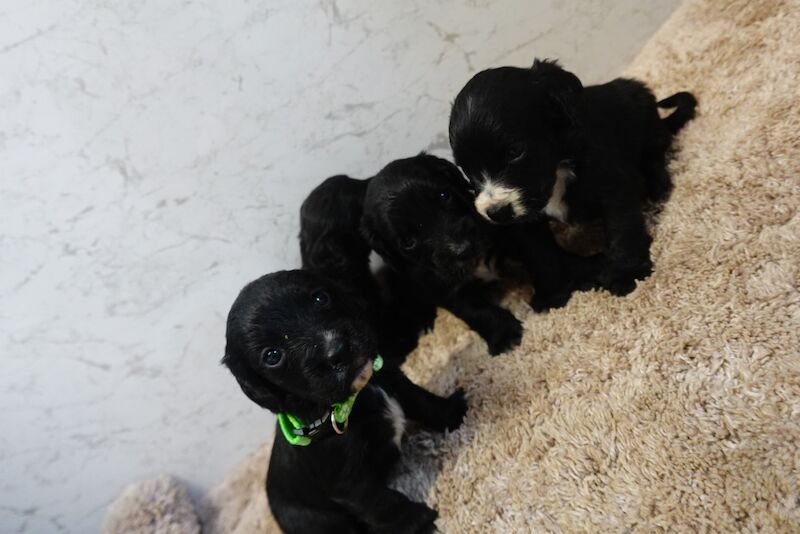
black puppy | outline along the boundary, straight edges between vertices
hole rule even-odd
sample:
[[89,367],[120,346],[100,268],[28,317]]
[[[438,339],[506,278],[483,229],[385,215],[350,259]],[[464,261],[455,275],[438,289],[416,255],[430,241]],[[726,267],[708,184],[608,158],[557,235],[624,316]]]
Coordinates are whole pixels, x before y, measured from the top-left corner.
[[[490,354],[499,354],[518,345],[522,332],[521,323],[509,312],[496,304],[499,280],[506,277],[514,263],[523,268],[531,278],[535,292],[531,304],[536,312],[564,305],[574,290],[587,284],[597,276],[598,258],[585,258],[566,253],[557,246],[545,221],[533,221],[514,227],[500,227],[486,223],[474,209],[469,184],[455,165],[443,159],[424,154],[392,162],[371,179],[364,202],[362,230],[370,245],[398,275],[406,277],[418,300],[426,300],[433,306],[442,306],[462,319],[486,340]],[[525,237],[526,247],[519,247],[521,235]]]
[[300,233],[299,237],[302,263],[305,270],[320,272],[356,287],[364,296],[377,301],[378,295],[378,287],[369,269],[369,257],[371,249],[360,234],[359,227],[368,180],[359,180],[343,175],[337,175],[326,179],[310,193],[301,206],[300,213]]
[[[456,163],[464,170],[476,190],[475,207],[486,219],[498,223],[526,221],[544,215],[566,222],[578,222],[600,218],[604,223],[608,239],[606,261],[598,282],[614,294],[622,295],[634,290],[635,280],[646,278],[652,269],[649,253],[651,239],[646,230],[642,209],[644,200],[659,201],[665,199],[672,186],[665,162],[672,138],[694,115],[696,101],[690,93],[680,92],[658,103],[644,83],[629,79],[617,79],[602,85],[584,87],[575,75],[563,69],[554,61],[536,61],[530,69],[507,67],[485,70],[475,75],[455,98],[450,118],[449,135]],[[678,109],[662,121],[657,107]]]
[[417,387],[389,360],[374,375],[377,341],[363,303],[349,290],[342,291],[337,283],[318,274],[304,271],[283,271],[261,277],[243,288],[228,315],[226,352],[223,360],[237,379],[244,393],[260,406],[280,415],[266,481],[270,507],[280,527],[288,533],[433,532],[437,512],[422,503],[412,502],[402,494],[387,487],[387,477],[399,456],[400,440],[407,417],[437,431],[459,427],[467,407],[462,389],[445,399]]
[[429,155],[422,154],[415,157],[394,161],[381,170],[369,183],[364,204],[362,230],[369,244],[395,272],[409,280],[418,299],[434,305],[441,305],[462,319],[486,340],[491,354],[498,354],[518,344],[522,333],[521,323],[508,311],[494,303],[494,287],[486,281],[497,277],[493,269],[501,246],[494,227],[484,222],[472,208],[466,181],[455,166],[445,160]]
[[381,269],[374,275],[371,270],[369,258],[371,251],[360,230],[364,199],[369,179],[361,181],[341,174],[326,179],[310,193],[300,208],[300,245],[303,269],[322,274],[337,281],[340,289],[351,291],[367,308],[368,314],[378,332],[379,350],[383,357],[400,364],[416,346],[420,334],[432,326],[435,318],[435,307],[416,298],[406,279],[389,270]]

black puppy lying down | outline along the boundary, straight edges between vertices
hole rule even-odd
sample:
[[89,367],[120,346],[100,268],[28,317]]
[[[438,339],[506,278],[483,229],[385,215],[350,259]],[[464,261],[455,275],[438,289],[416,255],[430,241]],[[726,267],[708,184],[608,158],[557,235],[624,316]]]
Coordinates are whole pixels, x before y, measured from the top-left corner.
[[337,281],[341,289],[347,289],[357,295],[359,300],[370,308],[369,315],[378,331],[379,351],[382,356],[399,364],[416,347],[420,333],[432,327],[435,317],[435,307],[415,299],[406,279],[389,270],[383,269],[375,277],[370,269],[369,258],[371,251],[360,230],[364,199],[369,179],[361,181],[341,174],[326,179],[309,194],[300,208],[300,245],[303,269],[322,274]]
[[[510,231],[486,223],[474,210],[467,182],[453,164],[431,155],[420,155],[390,163],[370,180],[364,202],[362,228],[368,243],[396,273],[408,279],[418,298],[446,308],[462,319],[486,340],[490,354],[496,355],[518,344],[522,333],[521,323],[508,311],[497,305],[494,298],[497,280],[509,260],[520,260],[531,272],[535,289],[534,308],[540,310],[564,303],[573,289],[573,277],[578,270],[556,246],[545,224],[538,222],[531,223],[527,229],[536,238],[534,258],[518,254],[514,227]],[[589,262],[579,258],[575,262]]]
[[[659,102],[642,82],[629,79],[617,79],[602,85],[583,87],[578,78],[554,62],[536,60],[530,69],[507,67],[485,70],[475,75],[456,96],[450,118],[450,140],[456,162],[468,176],[476,191],[475,206],[486,219],[498,223],[520,222],[547,215],[566,223],[602,219],[608,236],[606,262],[598,282],[614,294],[622,295],[634,290],[635,280],[646,278],[652,269],[649,253],[651,239],[646,230],[642,209],[643,200],[659,201],[665,199],[672,186],[665,162],[672,138],[694,115],[696,101],[690,93],[681,92]],[[660,108],[678,108],[663,121],[656,110]]]
[[414,385],[395,365],[388,361],[375,373],[377,342],[365,305],[350,290],[342,291],[337,283],[318,274],[302,271],[283,271],[261,277],[243,288],[228,315],[226,355],[223,359],[250,400],[280,416],[266,481],[269,504],[280,527],[288,533],[433,532],[437,513],[424,504],[411,501],[402,494],[387,487],[387,477],[398,456],[406,417],[437,431],[459,427],[467,407],[462,389],[445,399]]

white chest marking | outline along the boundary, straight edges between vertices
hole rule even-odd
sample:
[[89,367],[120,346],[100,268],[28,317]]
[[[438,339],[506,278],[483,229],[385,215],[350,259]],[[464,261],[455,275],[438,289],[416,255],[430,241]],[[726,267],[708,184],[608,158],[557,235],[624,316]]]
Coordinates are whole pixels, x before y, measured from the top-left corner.
[[569,210],[565,200],[566,187],[569,181],[574,178],[574,173],[568,168],[564,166],[560,166],[556,172],[556,180],[550,198],[542,211],[547,215],[564,223],[568,223]]
[[406,424],[406,420],[404,412],[397,400],[387,394],[383,389],[379,388],[379,389],[386,399],[386,407],[385,414],[388,420],[391,422],[394,429],[394,433],[393,440],[398,449],[400,449],[402,437],[404,433]]

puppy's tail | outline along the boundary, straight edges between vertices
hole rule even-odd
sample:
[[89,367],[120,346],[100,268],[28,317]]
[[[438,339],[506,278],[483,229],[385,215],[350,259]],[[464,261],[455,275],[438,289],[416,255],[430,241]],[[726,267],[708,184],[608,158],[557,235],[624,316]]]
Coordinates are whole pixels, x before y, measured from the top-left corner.
[[695,109],[697,105],[697,100],[690,92],[678,92],[658,102],[657,105],[660,108],[677,108],[670,115],[662,119],[669,131],[674,135],[689,121],[695,116]]

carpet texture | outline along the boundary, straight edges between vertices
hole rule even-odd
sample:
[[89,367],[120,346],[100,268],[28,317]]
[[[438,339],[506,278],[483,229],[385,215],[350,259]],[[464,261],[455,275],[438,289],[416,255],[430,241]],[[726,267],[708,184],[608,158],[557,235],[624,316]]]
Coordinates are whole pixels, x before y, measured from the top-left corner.
[[[496,358],[488,357],[484,343],[451,315],[441,311],[434,331],[424,337],[405,367],[412,379],[441,394],[463,385],[471,401],[465,426],[446,437],[415,431],[404,442],[405,454],[396,485],[440,510],[439,528],[448,533],[523,532],[800,531],[800,300],[798,293],[800,238],[800,1],[688,0],[661,28],[625,73],[645,80],[661,98],[682,89],[694,92],[700,103],[698,116],[677,138],[678,157],[671,164],[676,189],[652,229],[655,273],[626,298],[616,298],[604,292],[577,294],[567,307],[542,316],[530,313],[520,292],[506,299],[511,310],[525,321],[525,336],[519,349]],[[273,532],[263,491],[268,444],[210,495],[203,508],[205,526],[212,532]]]
[[102,527],[104,533],[111,534],[201,534],[201,525],[194,505],[187,489],[181,482],[169,476],[163,475],[156,478],[137,482],[128,486],[109,508]]

